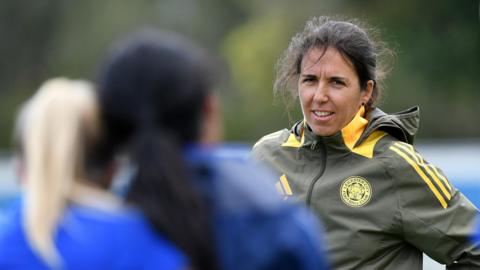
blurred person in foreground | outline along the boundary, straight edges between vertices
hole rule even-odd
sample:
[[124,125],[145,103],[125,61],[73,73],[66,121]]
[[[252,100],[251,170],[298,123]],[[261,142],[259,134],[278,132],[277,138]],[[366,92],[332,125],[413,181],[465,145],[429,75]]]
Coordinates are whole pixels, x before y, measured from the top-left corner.
[[21,199],[9,209],[8,217],[0,226],[0,269],[178,269],[187,269],[187,261],[184,255],[152,229],[140,212],[123,205],[120,200],[107,191],[111,180],[108,172],[99,171],[92,157],[100,134],[99,116],[96,96],[91,84],[84,81],[60,78],[47,81],[22,108],[17,124],[18,157],[20,161],[20,179],[23,189]]
[[99,96],[103,119],[106,129],[105,145],[110,159],[119,153],[130,158],[131,179],[126,192],[126,200],[143,211],[157,232],[165,236],[186,253],[195,269],[326,269],[315,219],[306,209],[284,204],[271,184],[270,175],[250,164],[245,157],[245,150],[238,146],[217,146],[220,136],[220,114],[218,100],[213,91],[212,75],[203,53],[188,41],[178,36],[152,30],[144,30],[116,43],[101,67],[99,82]]
[[419,122],[419,109],[415,107],[395,114],[386,114],[374,106],[381,90],[380,85],[385,70],[381,56],[385,52],[381,42],[376,42],[358,22],[339,21],[324,17],[317,17],[308,21],[304,30],[293,37],[287,50],[279,61],[275,89],[278,95],[299,99],[304,119],[298,122],[290,129],[284,129],[266,136],[259,140],[253,148],[253,157],[277,171],[282,187],[297,199],[307,204],[324,221],[329,255],[334,269],[422,269],[422,252],[451,269],[480,269],[480,257],[479,242],[471,243],[468,236],[473,232],[474,218],[479,212],[469,200],[451,185],[440,169],[424,160],[412,145]]

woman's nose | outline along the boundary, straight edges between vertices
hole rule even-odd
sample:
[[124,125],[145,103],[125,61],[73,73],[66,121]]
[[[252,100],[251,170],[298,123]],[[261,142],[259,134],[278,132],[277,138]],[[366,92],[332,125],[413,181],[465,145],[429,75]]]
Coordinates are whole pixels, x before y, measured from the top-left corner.
[[328,93],[328,89],[325,84],[319,83],[317,86],[313,99],[316,102],[322,103],[328,101],[329,99]]

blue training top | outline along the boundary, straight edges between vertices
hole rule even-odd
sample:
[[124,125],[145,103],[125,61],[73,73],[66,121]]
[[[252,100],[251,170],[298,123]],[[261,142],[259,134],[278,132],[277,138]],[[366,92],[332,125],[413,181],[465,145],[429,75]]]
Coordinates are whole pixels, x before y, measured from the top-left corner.
[[[55,238],[55,244],[62,260],[62,269],[96,270],[115,269],[159,269],[163,270],[180,269],[187,267],[187,262],[185,258],[177,249],[151,229],[142,215],[132,209],[120,208],[114,211],[110,211],[72,203],[68,208],[58,228]],[[27,242],[22,222],[21,201],[17,201],[11,208],[0,225],[0,269],[33,269],[37,270],[50,269],[41,258],[34,253]]]
[[318,223],[316,219],[308,210],[303,207],[287,203],[281,199],[274,187],[274,176],[265,170],[255,165],[248,160],[248,150],[244,147],[237,146],[219,147],[204,147],[196,145],[191,145],[185,149],[185,156],[191,167],[193,181],[206,201],[213,216],[214,231],[216,239],[216,249],[220,261],[221,269],[236,270],[272,269],[279,270],[301,269],[308,270],[318,270],[329,269],[323,248]]

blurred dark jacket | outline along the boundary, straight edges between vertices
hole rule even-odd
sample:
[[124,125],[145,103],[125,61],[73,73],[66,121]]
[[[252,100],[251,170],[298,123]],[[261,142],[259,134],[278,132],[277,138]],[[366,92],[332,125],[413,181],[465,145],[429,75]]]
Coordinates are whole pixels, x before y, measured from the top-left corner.
[[245,270],[264,269],[281,270],[304,269],[319,270],[328,269],[321,242],[319,225],[315,217],[305,208],[284,202],[275,190],[272,175],[268,172],[248,162],[249,149],[239,146],[215,147],[189,146],[184,153],[191,167],[193,180],[206,201],[213,217],[214,232],[216,239],[216,249],[220,258],[221,269],[236,270]]

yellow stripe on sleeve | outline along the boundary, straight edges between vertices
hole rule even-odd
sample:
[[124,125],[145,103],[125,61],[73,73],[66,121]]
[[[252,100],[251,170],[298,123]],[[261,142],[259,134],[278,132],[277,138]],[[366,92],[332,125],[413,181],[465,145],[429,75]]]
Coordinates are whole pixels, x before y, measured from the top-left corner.
[[288,182],[285,174],[283,174],[280,178],[280,180],[285,191],[285,194],[288,195],[293,195],[292,191]]
[[412,145],[405,143],[396,142],[395,145],[404,149],[413,156],[417,163],[417,164],[421,164],[421,158],[416,154],[415,150]]
[[431,166],[431,167],[435,173],[438,177],[439,178],[443,181],[449,190],[451,191],[452,189],[447,179],[439,172],[435,166]]
[[436,174],[433,173],[430,168],[424,161],[422,157],[417,153],[416,153],[411,145],[408,145],[407,148],[404,144],[396,143],[394,145],[404,150],[412,156],[417,160],[417,165],[418,165],[422,168],[424,168],[426,172],[435,182],[442,192],[446,197],[449,201],[451,199],[451,195],[449,191],[445,188],[444,184],[439,179]]
[[418,163],[419,161],[421,165],[422,164],[426,164],[424,165],[427,166],[431,169],[432,169],[435,175],[436,176],[443,181],[443,182],[450,192],[452,189],[447,179],[440,173],[438,171],[435,166],[432,165],[427,162],[414,150],[413,146],[409,144],[403,143],[402,145],[408,146],[412,153],[415,153],[415,157]]
[[394,146],[391,146],[390,149],[397,153],[399,155],[409,163],[414,169],[417,173],[427,185],[433,193],[440,203],[445,210],[447,207],[447,203],[445,200],[431,181],[418,166],[416,162],[415,162],[398,148]]

